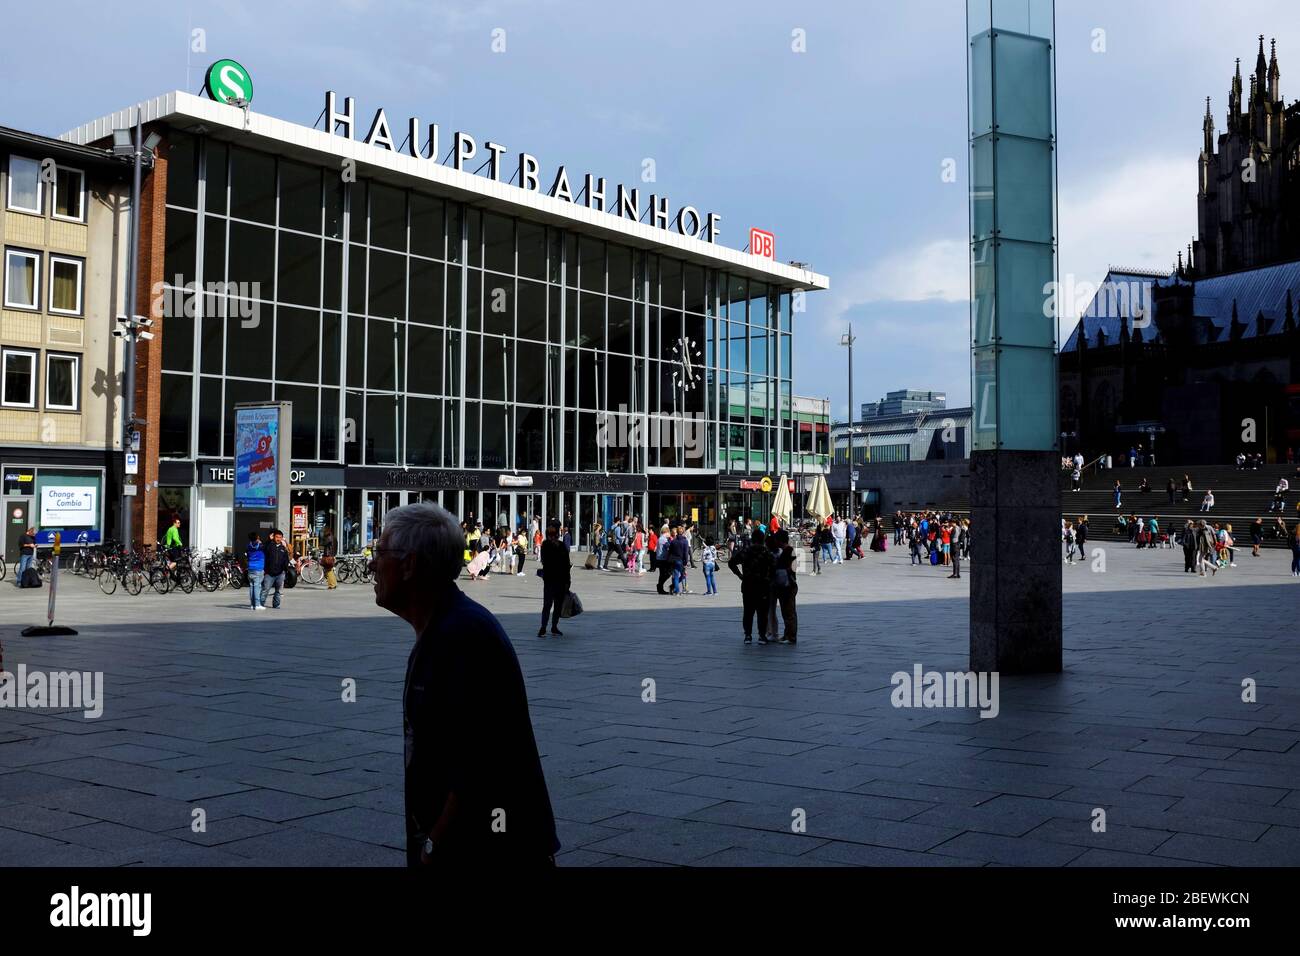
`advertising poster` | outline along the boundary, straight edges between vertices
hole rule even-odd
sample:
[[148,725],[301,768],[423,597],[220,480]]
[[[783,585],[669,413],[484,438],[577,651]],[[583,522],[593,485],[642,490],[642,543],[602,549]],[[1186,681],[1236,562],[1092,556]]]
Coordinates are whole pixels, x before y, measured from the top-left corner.
[[275,510],[278,506],[277,493],[279,438],[279,407],[236,408],[234,507],[241,509]]

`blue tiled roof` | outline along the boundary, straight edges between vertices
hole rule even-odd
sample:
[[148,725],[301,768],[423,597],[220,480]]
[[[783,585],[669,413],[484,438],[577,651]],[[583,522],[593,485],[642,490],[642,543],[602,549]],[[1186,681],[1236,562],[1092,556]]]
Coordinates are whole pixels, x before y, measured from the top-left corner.
[[[1106,283],[1155,283],[1164,288],[1177,284],[1191,284],[1193,288],[1193,311],[1196,316],[1209,319],[1218,331],[1217,341],[1229,338],[1234,300],[1237,304],[1238,320],[1244,326],[1242,338],[1252,338],[1262,333],[1256,319],[1261,313],[1268,322],[1267,334],[1277,334],[1282,331],[1287,291],[1292,290],[1294,307],[1300,320],[1300,260],[1188,282],[1172,274],[1158,278],[1149,274],[1118,272],[1108,272]],[[1105,282],[1061,351],[1077,350],[1081,324],[1086,331],[1089,346],[1098,345],[1098,331],[1104,331],[1109,344],[1118,339],[1122,325],[1126,323],[1132,335],[1132,307],[1107,289]],[[1143,329],[1143,340],[1150,342],[1158,339],[1160,315],[1157,307],[1150,325]]]
[[[1104,332],[1108,344],[1117,341],[1122,327],[1126,325],[1131,333],[1135,308],[1151,303],[1151,286],[1159,280],[1172,278],[1172,274],[1164,275],[1149,272],[1121,271],[1111,269],[1082,315],[1061,351],[1072,351],[1078,348],[1080,325],[1085,329],[1089,346],[1097,346],[1099,332]],[[1155,332],[1154,319],[1151,324],[1143,329],[1144,340],[1151,341]]]

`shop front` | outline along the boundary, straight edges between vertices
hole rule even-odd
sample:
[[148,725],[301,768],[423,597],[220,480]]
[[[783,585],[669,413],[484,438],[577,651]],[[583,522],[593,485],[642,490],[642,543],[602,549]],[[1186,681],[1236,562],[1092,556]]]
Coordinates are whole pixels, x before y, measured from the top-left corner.
[[[196,462],[165,460],[159,466],[159,529],[165,529],[174,517],[181,517],[182,542],[200,551],[240,547],[242,543],[234,541],[233,464],[229,459],[201,459]],[[344,527],[344,466],[295,466],[291,468],[291,511],[301,522],[301,529],[283,528],[299,551],[319,546],[322,533],[327,526],[341,541]]]
[[19,555],[19,539],[29,527],[36,527],[38,545],[53,545],[56,532],[64,544],[97,544],[104,540],[107,468],[103,465],[81,465],[66,463],[33,463],[19,459],[6,460],[0,466],[3,481],[0,485],[0,501],[3,505],[5,528],[3,543],[6,561],[16,561]]

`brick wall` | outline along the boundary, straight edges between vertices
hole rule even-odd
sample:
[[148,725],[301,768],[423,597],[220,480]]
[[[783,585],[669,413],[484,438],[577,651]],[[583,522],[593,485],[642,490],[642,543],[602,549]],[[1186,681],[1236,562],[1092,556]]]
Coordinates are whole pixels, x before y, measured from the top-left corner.
[[[147,423],[140,427],[139,473],[136,480],[139,490],[132,503],[132,523],[134,543],[151,545],[159,540],[158,515],[158,475],[162,349],[162,322],[155,320],[152,340],[138,342],[136,347],[135,416]],[[156,151],[153,169],[142,179],[139,233],[139,271],[136,278],[137,314],[149,317],[153,308],[153,288],[163,281],[165,246],[165,212],[168,144],[165,138]]]

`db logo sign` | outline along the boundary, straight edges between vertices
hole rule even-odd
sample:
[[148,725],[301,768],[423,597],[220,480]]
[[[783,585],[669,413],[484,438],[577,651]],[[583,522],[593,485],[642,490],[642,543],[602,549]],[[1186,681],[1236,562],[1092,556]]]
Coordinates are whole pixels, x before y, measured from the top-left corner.
[[749,244],[751,254],[771,259],[774,258],[774,233],[751,227],[749,235]]

